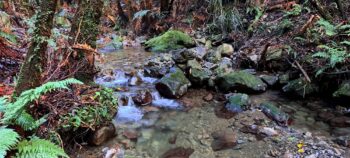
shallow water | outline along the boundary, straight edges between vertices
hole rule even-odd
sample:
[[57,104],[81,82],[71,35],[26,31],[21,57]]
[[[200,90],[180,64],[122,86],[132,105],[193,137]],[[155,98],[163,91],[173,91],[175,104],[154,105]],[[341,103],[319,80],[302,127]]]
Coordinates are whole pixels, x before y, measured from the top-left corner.
[[[102,146],[98,147],[88,147],[84,150],[76,157],[101,157],[102,153],[102,149],[106,147],[113,148],[117,146],[123,146],[125,157],[161,157],[166,151],[179,147],[194,149],[194,153],[190,156],[199,158],[206,157],[263,157],[266,151],[271,149],[273,142],[265,141],[257,141],[249,134],[239,134],[240,144],[232,149],[214,152],[211,147],[212,138],[211,133],[229,127],[233,129],[238,128],[244,124],[248,123],[259,117],[268,120],[265,116],[260,116],[259,110],[249,110],[230,119],[219,118],[215,114],[215,109],[223,105],[223,103],[215,101],[209,102],[205,102],[202,98],[211,92],[201,89],[190,89],[188,93],[180,100],[172,100],[161,97],[154,87],[154,83],[157,79],[147,77],[143,76],[142,69],[143,62],[153,54],[146,52],[141,48],[130,48],[116,52],[103,55],[104,62],[100,64],[102,71],[114,71],[109,75],[100,76],[96,78],[96,83],[115,89],[117,88],[128,89],[125,91],[118,91],[114,94],[119,98],[120,105],[115,119],[113,120],[118,127],[118,136],[112,139]],[[277,91],[269,91],[259,95],[250,95],[254,107],[265,101],[273,102],[291,115],[293,120],[291,127],[304,132],[310,132],[315,136],[330,137],[330,127],[325,123],[316,119],[317,115],[316,110],[310,110],[310,108],[319,108],[325,103],[318,101],[314,101],[308,100],[305,107],[305,101],[285,98]],[[141,107],[135,105],[131,97],[135,95],[140,90],[147,90],[151,92],[153,99],[151,106]],[[135,74],[141,78],[143,82],[136,86],[131,86],[132,75],[129,74]],[[128,133],[133,133],[137,138],[128,139]]]

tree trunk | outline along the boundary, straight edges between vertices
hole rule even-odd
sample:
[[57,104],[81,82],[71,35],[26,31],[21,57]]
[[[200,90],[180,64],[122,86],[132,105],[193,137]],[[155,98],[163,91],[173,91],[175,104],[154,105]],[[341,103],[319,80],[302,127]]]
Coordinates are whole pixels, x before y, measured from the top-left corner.
[[56,7],[57,3],[57,0],[48,0],[46,1],[42,1],[37,19],[35,23],[35,29],[33,35],[32,43],[29,49],[25,60],[21,68],[18,78],[17,84],[15,88],[15,95],[20,95],[24,91],[35,87],[40,86],[42,79],[41,75],[44,70],[47,63],[46,53],[47,45],[47,39],[49,39],[51,35],[51,30],[53,26],[53,20]]
[[169,4],[169,0],[161,0],[160,3],[160,11],[163,12],[168,12],[170,9]]
[[[98,28],[100,23],[100,19],[102,15],[103,4],[103,0],[80,0],[78,10],[74,18],[71,31],[71,35],[72,39],[70,41],[70,45],[79,44],[87,44],[95,49],[96,47],[96,43],[99,32]],[[96,73],[94,62],[87,62],[87,54],[81,51],[78,51],[78,56],[71,61],[74,62],[80,62],[84,65],[80,68],[75,75],[76,78],[82,81],[87,82],[92,81],[94,76]]]
[[121,1],[120,0],[116,0],[117,10],[118,15],[119,17],[119,21],[123,27],[126,26],[129,21],[128,17],[126,16],[121,5]]

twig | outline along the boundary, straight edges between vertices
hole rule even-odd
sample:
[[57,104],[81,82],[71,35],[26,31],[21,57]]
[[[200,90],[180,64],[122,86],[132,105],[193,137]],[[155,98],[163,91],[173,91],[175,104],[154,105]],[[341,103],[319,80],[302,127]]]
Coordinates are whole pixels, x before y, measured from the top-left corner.
[[315,21],[316,20],[320,17],[319,16],[311,15],[311,17],[309,19],[303,26],[298,33],[298,35],[301,35],[305,33],[308,28],[312,26]]
[[297,66],[303,74],[308,82],[311,83],[311,79],[310,78],[306,72],[299,63],[300,62],[296,61],[295,62]]
[[73,45],[75,45],[77,41],[79,34],[80,34],[82,21],[84,19],[81,19],[79,23],[79,25],[75,39]]

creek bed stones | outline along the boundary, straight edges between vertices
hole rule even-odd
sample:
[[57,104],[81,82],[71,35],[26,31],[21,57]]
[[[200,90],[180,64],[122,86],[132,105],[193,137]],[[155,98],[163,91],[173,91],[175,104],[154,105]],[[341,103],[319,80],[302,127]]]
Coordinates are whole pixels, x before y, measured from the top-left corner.
[[155,86],[161,95],[167,98],[179,98],[184,95],[187,91],[189,86],[191,86],[191,82],[188,80],[183,72],[183,71],[178,68],[173,68],[169,71],[171,72],[167,74],[157,82]]
[[247,93],[257,93],[266,91],[267,85],[259,78],[251,74],[244,71],[235,71],[237,72],[232,72],[222,76],[219,76],[216,81],[218,85],[219,89],[225,92],[231,91],[235,91]]

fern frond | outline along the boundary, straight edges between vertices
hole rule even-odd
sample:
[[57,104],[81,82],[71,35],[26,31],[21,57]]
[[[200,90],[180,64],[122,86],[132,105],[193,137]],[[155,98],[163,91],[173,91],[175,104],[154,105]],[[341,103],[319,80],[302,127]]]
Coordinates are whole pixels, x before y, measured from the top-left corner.
[[65,153],[63,149],[58,146],[47,140],[37,138],[33,138],[30,140],[24,140],[18,143],[17,147],[18,151],[17,155],[15,156],[18,158],[54,158],[63,157],[68,158],[69,156]]
[[346,41],[348,40],[344,41],[343,41],[339,43],[345,45],[350,46],[350,41]]
[[326,35],[331,36],[333,36],[337,34],[336,30],[337,32],[337,30],[336,26],[335,26],[328,21],[322,18],[316,23],[319,25],[324,28]]
[[15,120],[15,124],[20,125],[24,130],[29,131],[33,130],[37,128],[42,124],[45,122],[46,122],[46,116],[43,117],[38,120],[35,120],[31,115],[24,111],[23,111],[21,115],[16,119]]
[[7,103],[7,98],[5,97],[0,97],[0,112],[4,112],[5,106]]
[[5,107],[4,114],[4,118],[2,119],[2,123],[7,124],[11,124],[11,122],[17,118],[23,111],[27,105],[31,102],[40,98],[40,96],[48,92],[51,92],[55,90],[64,89],[68,89],[68,85],[73,84],[84,84],[80,81],[75,79],[66,79],[66,80],[51,82],[46,83],[41,86],[34,89],[31,89],[24,92],[19,96],[15,102],[11,103],[10,103]]
[[11,149],[15,144],[17,144],[19,137],[19,135],[13,130],[8,128],[2,127],[0,127],[0,139],[1,137],[0,146],[0,158],[4,158],[6,155],[7,151]]
[[0,38],[3,38],[12,43],[15,44],[17,43],[17,37],[15,35],[4,32],[0,30]]
[[314,54],[313,53],[312,57],[325,58],[329,58],[330,56],[325,52],[318,52]]

